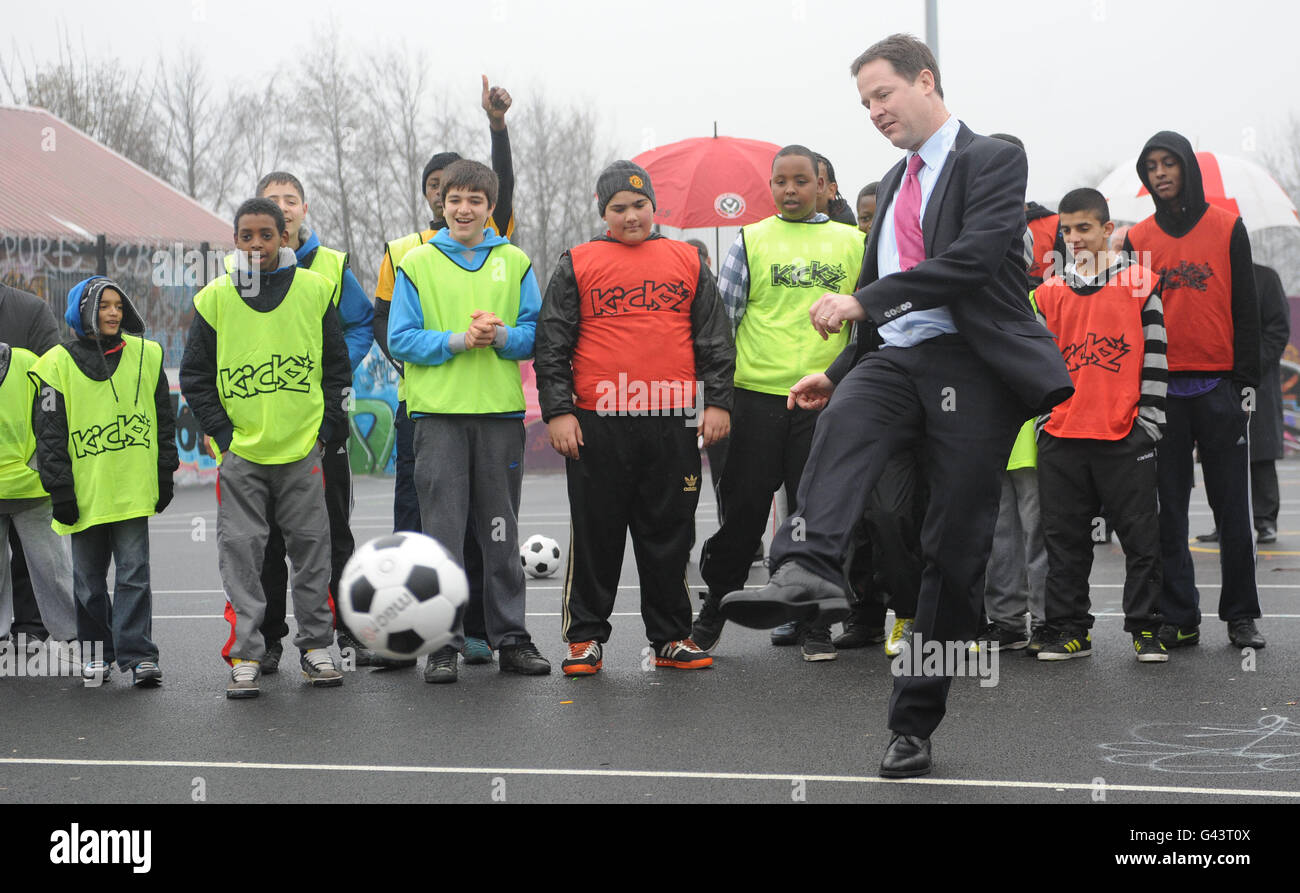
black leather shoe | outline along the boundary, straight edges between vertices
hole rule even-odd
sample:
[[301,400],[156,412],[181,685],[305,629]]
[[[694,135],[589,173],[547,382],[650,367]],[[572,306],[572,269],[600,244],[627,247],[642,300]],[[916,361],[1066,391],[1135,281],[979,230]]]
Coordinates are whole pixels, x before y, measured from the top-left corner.
[[886,778],[902,778],[926,775],[932,772],[931,739],[890,732],[892,736],[880,766],[879,776]]
[[883,627],[883,623],[877,624],[868,623],[858,619],[854,615],[844,622],[844,631],[832,641],[837,649],[856,649],[878,644],[882,644],[886,641],[887,637]]
[[1215,543],[1219,542],[1219,535],[1216,528],[1209,533],[1196,536],[1196,541],[1204,543]]
[[801,567],[792,561],[787,561],[773,573],[768,584],[759,590],[740,590],[729,594],[722,599],[720,610],[726,619],[754,629],[770,629],[792,621],[816,621],[828,625],[845,619],[851,612],[843,588]]
[[1253,619],[1246,618],[1227,622],[1229,638],[1234,647],[1241,648],[1263,648],[1266,644],[1264,637],[1260,634]]
[[512,672],[530,676],[537,676],[550,674],[551,666],[548,660],[542,656],[534,644],[530,641],[511,645],[503,645],[499,650],[499,672]]

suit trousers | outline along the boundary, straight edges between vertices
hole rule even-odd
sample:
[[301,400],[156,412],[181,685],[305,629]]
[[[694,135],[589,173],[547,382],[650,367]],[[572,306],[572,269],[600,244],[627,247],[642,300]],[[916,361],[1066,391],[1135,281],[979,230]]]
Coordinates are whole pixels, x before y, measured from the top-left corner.
[[[772,548],[772,567],[791,560],[842,587],[842,565],[850,536],[891,456],[912,445],[920,448],[930,491],[921,530],[922,573],[914,631],[923,641],[970,641],[976,635],[983,598],[985,575],[999,503],[1002,470],[1028,410],[960,336],[939,336],[909,348],[885,347],[866,356],[841,381],[819,419],[797,497],[798,511],[781,526]],[[929,738],[943,717],[953,669],[945,664],[944,672],[932,675],[896,675],[889,708],[889,728],[898,733]]]
[[1218,615],[1224,621],[1260,617],[1250,501],[1248,417],[1230,381],[1222,380],[1211,392],[1192,398],[1168,397],[1165,434],[1157,449],[1157,463],[1163,579],[1161,611],[1165,622],[1187,628],[1197,626],[1202,621],[1188,540],[1190,495],[1194,479],[1192,451],[1194,444],[1200,456],[1207,496],[1219,535],[1221,581]]

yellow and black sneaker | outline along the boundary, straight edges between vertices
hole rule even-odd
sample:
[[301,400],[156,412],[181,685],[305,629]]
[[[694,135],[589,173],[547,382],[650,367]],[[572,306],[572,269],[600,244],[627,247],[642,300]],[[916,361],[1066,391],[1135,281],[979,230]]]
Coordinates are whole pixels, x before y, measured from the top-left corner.
[[1133,634],[1133,640],[1137,661],[1142,662],[1167,662],[1169,657],[1166,647],[1156,634],[1148,630],[1139,632]]
[[1045,645],[1037,654],[1037,659],[1041,661],[1057,661],[1088,656],[1092,654],[1090,632],[1085,630],[1081,631],[1071,631],[1067,630],[1059,633],[1055,640]]
[[1055,639],[1057,634],[1050,626],[1044,625],[1032,628],[1031,636],[1026,650],[1028,655],[1032,657],[1037,655],[1046,645],[1051,644]]
[[1199,626],[1183,627],[1176,624],[1162,624],[1159,628],[1157,635],[1165,646],[1170,649],[1181,647],[1195,646],[1199,644]]

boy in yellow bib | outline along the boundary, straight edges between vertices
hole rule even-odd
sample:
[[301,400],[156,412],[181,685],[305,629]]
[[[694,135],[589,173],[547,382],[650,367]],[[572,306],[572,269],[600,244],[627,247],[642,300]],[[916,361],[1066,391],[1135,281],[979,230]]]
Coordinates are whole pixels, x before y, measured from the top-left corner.
[[[66,541],[52,530],[52,504],[35,467],[36,444],[34,422],[36,387],[29,374],[39,358],[35,353],[0,341],[0,650],[10,634],[14,616],[14,588],[8,544],[10,527],[17,528],[21,537],[21,554],[30,573],[33,595],[50,635],[50,645],[62,661],[70,663],[75,656],[71,645],[77,634],[75,615],[71,555]],[[20,630],[14,640],[20,654],[31,639]]]
[[332,302],[333,282],[297,265],[281,209],[267,198],[245,200],[234,217],[239,269],[212,281],[194,297],[195,313],[180,371],[182,391],[201,425],[221,453],[218,487],[218,555],[231,631],[221,655],[233,665],[226,695],[231,698],[255,698],[267,644],[261,629],[267,607],[261,576],[272,518],[283,532],[293,568],[293,599],[302,671],[313,686],[340,686],[343,679],[328,649],[334,640],[332,605],[329,597],[330,539],[322,471],[322,444],[335,442],[346,424],[345,405],[351,374],[341,323]]
[[[38,387],[37,456],[42,487],[51,495],[54,531],[71,537],[78,632],[83,654],[93,654],[97,643],[103,643],[103,659],[86,662],[82,676],[90,686],[105,681],[115,661],[121,671],[131,670],[134,687],[154,687],[162,682],[158,648],[151,638],[152,602],[150,583],[148,518],[166,507],[173,495],[173,475],[179,464],[169,392],[160,344],[143,338],[144,322],[122,288],[106,277],[90,277],[69,291],[65,320],[78,337],[48,350],[30,371]],[[117,571],[114,592],[110,601],[106,573],[111,559]]]

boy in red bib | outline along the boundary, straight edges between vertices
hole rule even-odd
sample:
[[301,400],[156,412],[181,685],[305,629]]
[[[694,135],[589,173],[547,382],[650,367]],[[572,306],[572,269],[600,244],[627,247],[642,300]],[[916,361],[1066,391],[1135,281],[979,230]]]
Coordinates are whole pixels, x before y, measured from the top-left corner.
[[562,667],[566,675],[589,675],[601,670],[629,527],[640,578],[642,614],[657,666],[694,670],[710,666],[713,659],[691,639],[692,610],[685,576],[701,479],[697,433],[706,447],[728,436],[735,354],[729,323],[713,279],[694,246],[653,233],[654,194],[648,173],[629,161],[616,161],[604,170],[597,181],[598,207],[609,232],[562,255],[545,294],[537,329],[535,366],[541,407],[553,447],[565,457],[572,524],[569,564],[564,587],[563,632],[569,651]]
[[1138,174],[1153,197],[1156,213],[1132,227],[1124,245],[1161,277],[1168,339],[1169,388],[1167,435],[1158,452],[1160,518],[1163,570],[1161,638],[1169,648],[1195,645],[1199,641],[1200,599],[1188,544],[1188,508],[1193,479],[1193,444],[1201,461],[1207,496],[1220,536],[1221,585],[1218,610],[1234,646],[1259,648],[1266,645],[1254,622],[1260,616],[1250,504],[1248,422],[1259,380],[1260,316],[1249,238],[1239,215],[1206,202],[1199,163],[1187,138],[1173,132],[1159,132],[1148,141],[1137,164]]
[[1068,192],[1059,205],[1061,232],[1073,262],[1062,274],[1046,280],[1034,293],[1042,319],[1055,336],[1075,388],[1074,395],[1039,419],[1038,470],[1043,532],[1048,559],[1045,614],[1050,633],[1037,657],[1045,662],[1091,655],[1089,577],[1093,556],[1093,536],[1104,504],[1125,552],[1124,629],[1131,634],[1139,662],[1167,662],[1168,654],[1158,636],[1161,571],[1155,445],[1162,435],[1168,375],[1162,305],[1155,278],[1149,270],[1107,250],[1107,241],[1114,228],[1104,196],[1091,188]]

